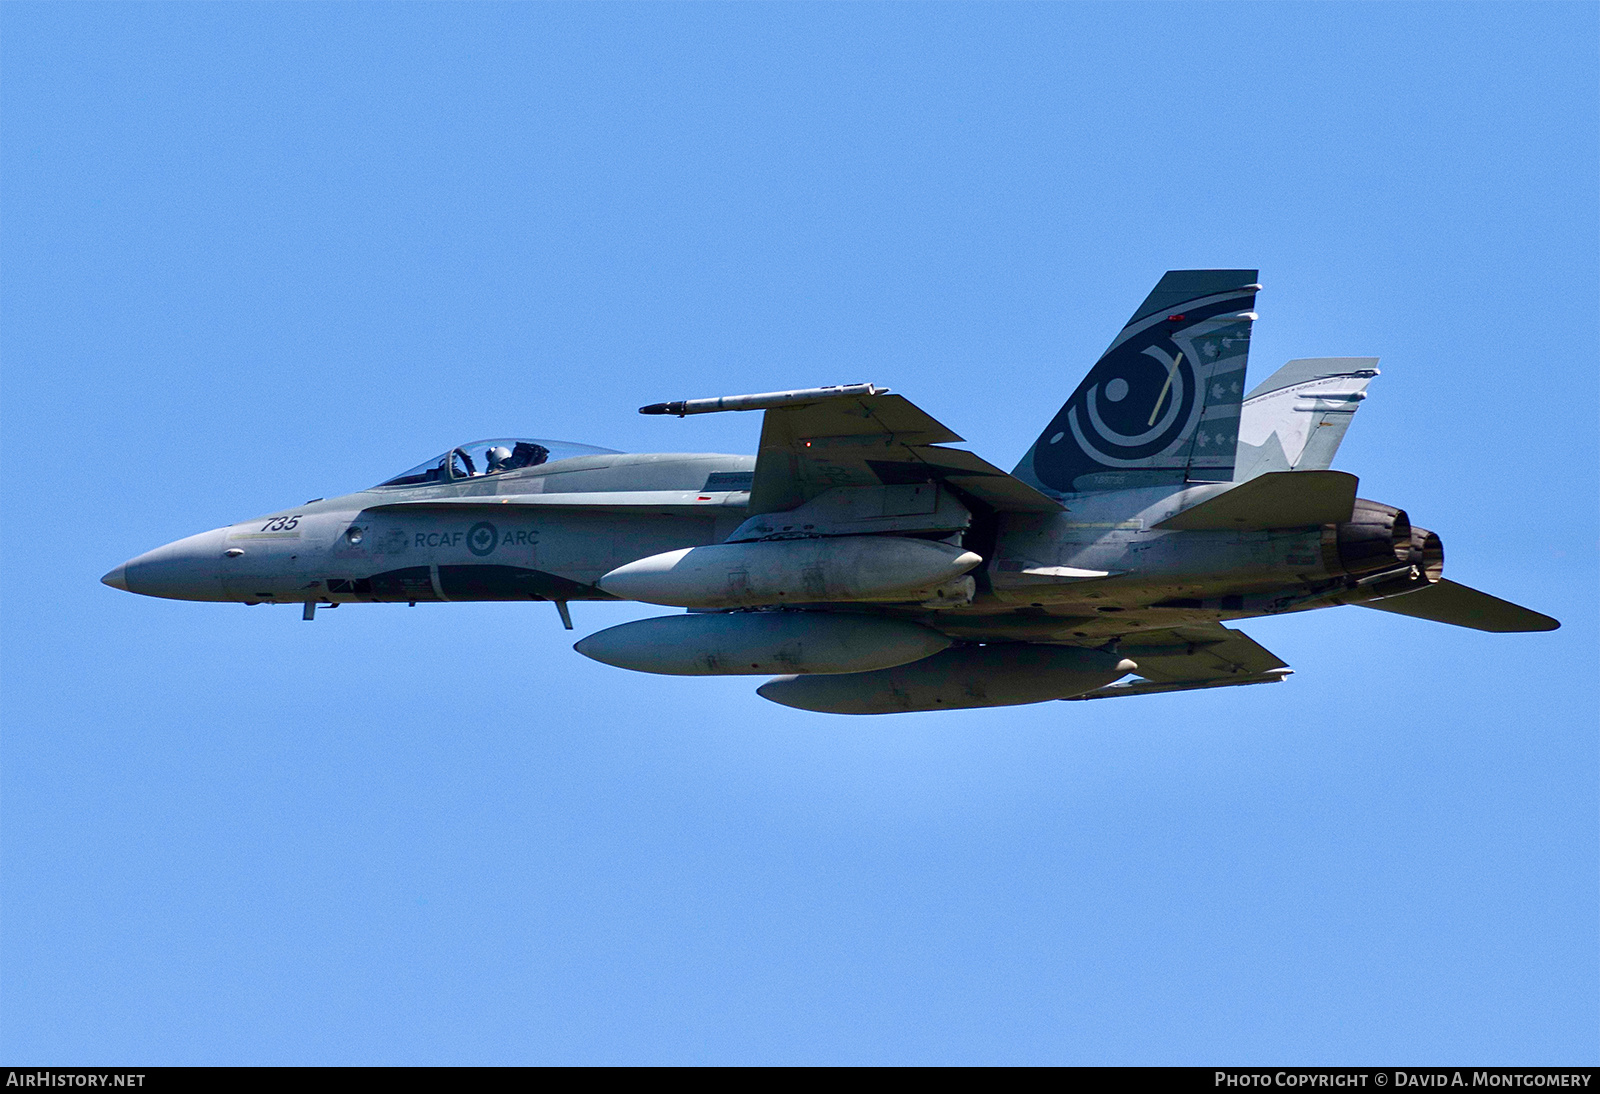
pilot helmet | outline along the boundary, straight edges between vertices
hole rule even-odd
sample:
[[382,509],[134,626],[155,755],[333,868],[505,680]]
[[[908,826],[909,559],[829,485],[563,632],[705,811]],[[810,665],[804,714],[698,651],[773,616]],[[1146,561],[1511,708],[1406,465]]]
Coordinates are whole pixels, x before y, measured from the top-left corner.
[[511,450],[503,446],[496,446],[489,449],[487,453],[488,464],[491,469],[497,467],[508,461],[512,455]]

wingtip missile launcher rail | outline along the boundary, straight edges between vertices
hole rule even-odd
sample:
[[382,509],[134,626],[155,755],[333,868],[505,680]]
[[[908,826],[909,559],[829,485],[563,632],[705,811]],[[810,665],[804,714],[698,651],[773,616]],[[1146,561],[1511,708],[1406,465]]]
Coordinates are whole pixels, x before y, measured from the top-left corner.
[[673,415],[681,418],[689,415],[730,411],[746,411],[771,409],[845,398],[873,397],[890,393],[890,389],[876,386],[870,383],[861,383],[785,391],[656,403],[641,407],[638,412],[643,415]]

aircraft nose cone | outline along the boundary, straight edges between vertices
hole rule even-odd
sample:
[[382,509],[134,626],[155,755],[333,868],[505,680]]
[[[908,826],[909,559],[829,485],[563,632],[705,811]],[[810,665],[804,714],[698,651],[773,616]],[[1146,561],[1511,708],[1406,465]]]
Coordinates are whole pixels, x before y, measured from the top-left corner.
[[227,600],[222,588],[220,565],[226,529],[216,529],[164,545],[126,562],[103,577],[102,581],[109,586],[142,595],[172,599],[211,601]]

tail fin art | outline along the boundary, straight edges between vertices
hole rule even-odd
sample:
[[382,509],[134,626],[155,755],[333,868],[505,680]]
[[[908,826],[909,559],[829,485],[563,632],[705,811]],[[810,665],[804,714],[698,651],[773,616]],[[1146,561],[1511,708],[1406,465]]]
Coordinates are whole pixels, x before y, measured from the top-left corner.
[[1320,470],[1330,468],[1334,456],[1372,379],[1378,375],[1377,358],[1319,358],[1291,360],[1248,394],[1242,408],[1240,439],[1235,480],[1241,482],[1268,472],[1296,470]]
[[1012,473],[1032,485],[1057,494],[1201,481],[1228,481],[1233,479],[1242,400],[1258,270],[1188,270],[1167,272]]

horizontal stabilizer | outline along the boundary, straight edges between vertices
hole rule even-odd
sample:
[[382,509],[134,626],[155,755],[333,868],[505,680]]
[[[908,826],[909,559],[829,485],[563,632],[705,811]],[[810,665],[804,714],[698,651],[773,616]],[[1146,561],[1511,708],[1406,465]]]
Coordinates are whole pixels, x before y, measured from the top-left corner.
[[1224,530],[1253,531],[1344,523],[1351,519],[1359,480],[1346,472],[1326,471],[1275,472],[1257,476],[1153,526],[1161,530],[1206,531]]
[[1360,604],[1360,606],[1488,632],[1503,633],[1547,631],[1560,627],[1558,620],[1449,580],[1441,580],[1427,588],[1414,592]]

